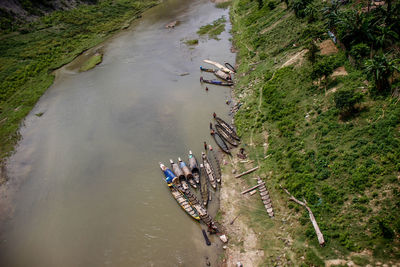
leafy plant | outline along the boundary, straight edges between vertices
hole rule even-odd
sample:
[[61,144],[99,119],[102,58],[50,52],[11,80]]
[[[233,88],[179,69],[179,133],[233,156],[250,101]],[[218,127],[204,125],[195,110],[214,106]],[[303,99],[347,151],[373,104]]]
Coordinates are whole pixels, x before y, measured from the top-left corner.
[[363,98],[363,97],[362,93],[357,92],[356,93],[354,89],[347,88],[349,89],[341,89],[335,92],[334,95],[334,100],[336,108],[337,108],[343,112],[349,112],[351,113],[355,111],[355,105],[361,102]]
[[389,76],[390,78],[395,70],[399,71],[398,62],[399,64],[399,59],[393,59],[389,58],[384,54],[376,55],[365,63],[366,67],[366,71],[372,76],[374,81],[375,87],[377,91],[381,93],[390,89]]

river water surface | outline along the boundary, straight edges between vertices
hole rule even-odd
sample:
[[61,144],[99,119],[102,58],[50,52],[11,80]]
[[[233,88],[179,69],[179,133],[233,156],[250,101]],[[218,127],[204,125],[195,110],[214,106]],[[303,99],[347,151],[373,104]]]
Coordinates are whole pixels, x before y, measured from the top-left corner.
[[[230,96],[230,88],[211,86],[207,93],[199,82],[200,73],[199,68],[203,59],[234,63],[234,54],[230,53],[229,25],[219,41],[202,39],[192,50],[182,40],[196,38],[199,27],[225,15],[228,21],[228,10],[218,9],[210,2],[203,0],[169,0],[148,11],[128,29],[103,44],[104,61],[94,69],[85,73],[63,70],[51,88],[47,91],[27,118],[21,130],[22,138],[15,153],[8,161],[9,188],[14,188],[10,217],[1,228],[0,266],[204,266],[206,255],[214,266],[222,245],[217,237],[211,237],[212,246],[206,247],[201,232],[201,225],[186,215],[171,196],[158,166],[159,161],[167,163],[169,158],[175,159],[179,156],[186,159],[190,148],[199,159],[204,141],[212,143],[208,128],[214,110],[222,117],[228,118],[228,108],[224,103]],[[174,20],[182,21],[175,29],[165,29],[164,25]],[[212,79],[210,73],[202,74]],[[43,112],[42,116],[34,115]]]

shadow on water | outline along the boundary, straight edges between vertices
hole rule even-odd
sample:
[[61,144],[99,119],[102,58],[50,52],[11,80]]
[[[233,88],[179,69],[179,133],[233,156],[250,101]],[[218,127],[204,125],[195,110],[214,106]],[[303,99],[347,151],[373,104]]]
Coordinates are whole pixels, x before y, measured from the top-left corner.
[[[4,210],[11,216],[1,228],[0,266],[204,266],[205,256],[209,257],[214,267],[222,243],[215,237],[211,237],[212,246],[207,247],[204,242],[200,226],[182,211],[171,196],[158,166],[159,161],[167,163],[169,158],[186,158],[191,149],[199,160],[204,141],[213,144],[208,128],[212,112],[227,117],[228,111],[225,100],[230,98],[230,89],[210,85],[207,93],[199,82],[200,73],[199,68],[207,58],[222,62],[234,62],[234,54],[230,53],[229,28],[220,36],[221,41],[200,39],[199,44],[192,49],[184,44],[182,40],[195,38],[198,28],[224,15],[228,18],[228,11],[215,8],[213,3],[206,1],[170,0],[150,10],[130,28],[101,45],[104,55],[103,62],[93,70],[83,73],[78,73],[70,70],[62,71],[54,84],[45,94],[25,121],[25,125],[21,129],[22,138],[15,153],[8,161],[8,173],[10,177],[6,192],[2,192],[2,200],[12,199]],[[175,29],[166,29],[164,25],[174,20],[182,21]],[[40,118],[36,113],[44,113]],[[217,205],[214,201],[214,213]]]

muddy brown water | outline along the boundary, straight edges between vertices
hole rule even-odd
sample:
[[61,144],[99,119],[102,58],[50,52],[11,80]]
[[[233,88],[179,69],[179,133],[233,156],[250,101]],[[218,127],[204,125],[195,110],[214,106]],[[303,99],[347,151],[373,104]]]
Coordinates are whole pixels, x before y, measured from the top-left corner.
[[[182,40],[198,38],[196,32],[200,27],[224,15],[228,18],[228,10],[218,9],[209,1],[168,0],[147,12],[128,29],[103,44],[104,57],[102,63],[94,69],[81,74],[69,68],[64,68],[53,85],[43,96],[27,118],[21,130],[22,138],[14,154],[8,161],[8,175],[10,179],[6,186],[7,190],[2,190],[3,208],[9,212],[9,219],[1,225],[0,266],[205,266],[205,256],[215,267],[222,245],[217,237],[211,236],[212,246],[206,246],[201,231],[203,226],[189,217],[177,204],[170,194],[158,165],[159,161],[167,163],[169,158],[176,160],[179,156],[186,159],[190,148],[199,160],[204,140],[214,145],[208,131],[213,111],[228,119],[229,107],[224,104],[230,97],[230,88],[208,85],[209,91],[204,90],[205,86],[199,83],[200,65],[205,66],[204,59],[233,63],[235,55],[230,52],[229,22],[219,41],[200,38],[199,45],[189,48]],[[181,23],[173,29],[165,29],[165,24],[177,19]],[[202,73],[204,77],[213,78],[210,73]],[[212,209],[217,210],[215,200]],[[34,115],[43,112],[41,117]]]

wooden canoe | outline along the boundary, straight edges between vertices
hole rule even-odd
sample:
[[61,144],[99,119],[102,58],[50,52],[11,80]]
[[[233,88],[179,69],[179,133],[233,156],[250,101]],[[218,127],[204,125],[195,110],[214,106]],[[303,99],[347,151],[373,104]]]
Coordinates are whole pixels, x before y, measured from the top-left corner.
[[221,170],[219,162],[211,145],[209,145],[209,150],[207,154],[209,155],[208,159],[209,159],[214,168],[217,182],[220,183],[221,181]]
[[224,72],[218,69],[212,69],[204,68],[201,66],[200,65],[200,70],[202,71],[214,73],[215,76],[219,78],[228,82],[232,82],[232,78],[231,75]]
[[227,73],[229,73],[233,74],[235,72],[233,71],[228,68],[217,62],[216,62],[209,60],[202,60],[206,63],[211,64],[217,67],[223,71]]
[[216,130],[221,137],[223,137],[223,139],[233,146],[237,146],[239,145],[238,141],[233,138],[221,125],[217,124],[215,124],[215,126]]
[[190,202],[188,198],[173,184],[170,184],[169,188],[170,188],[172,196],[173,196],[178,203],[190,216],[196,220],[200,220],[200,216],[197,210],[193,206]]
[[204,152],[202,152],[202,159],[204,168],[209,181],[211,186],[215,189],[217,185],[215,172],[212,165],[211,164],[208,158]]
[[208,181],[204,166],[203,164],[200,164],[200,174],[201,172],[200,179],[201,183],[200,184],[200,189],[202,200],[204,206],[207,206],[209,199],[208,182]]
[[213,137],[218,146],[220,147],[222,151],[228,154],[232,154],[231,153],[229,148],[222,137],[218,133],[213,130],[211,124],[210,126],[210,133]]
[[199,184],[200,182],[200,170],[199,170],[197,161],[195,157],[192,153],[192,151],[189,151],[189,167],[193,175],[193,177],[196,183]]
[[238,137],[236,132],[232,126],[220,118],[216,116],[214,118],[220,126],[222,126],[232,137],[238,141],[240,141],[240,138]]
[[202,77],[200,77],[200,82],[202,82],[216,85],[227,86],[232,86],[233,84],[233,82],[224,82],[217,80],[207,80]]

